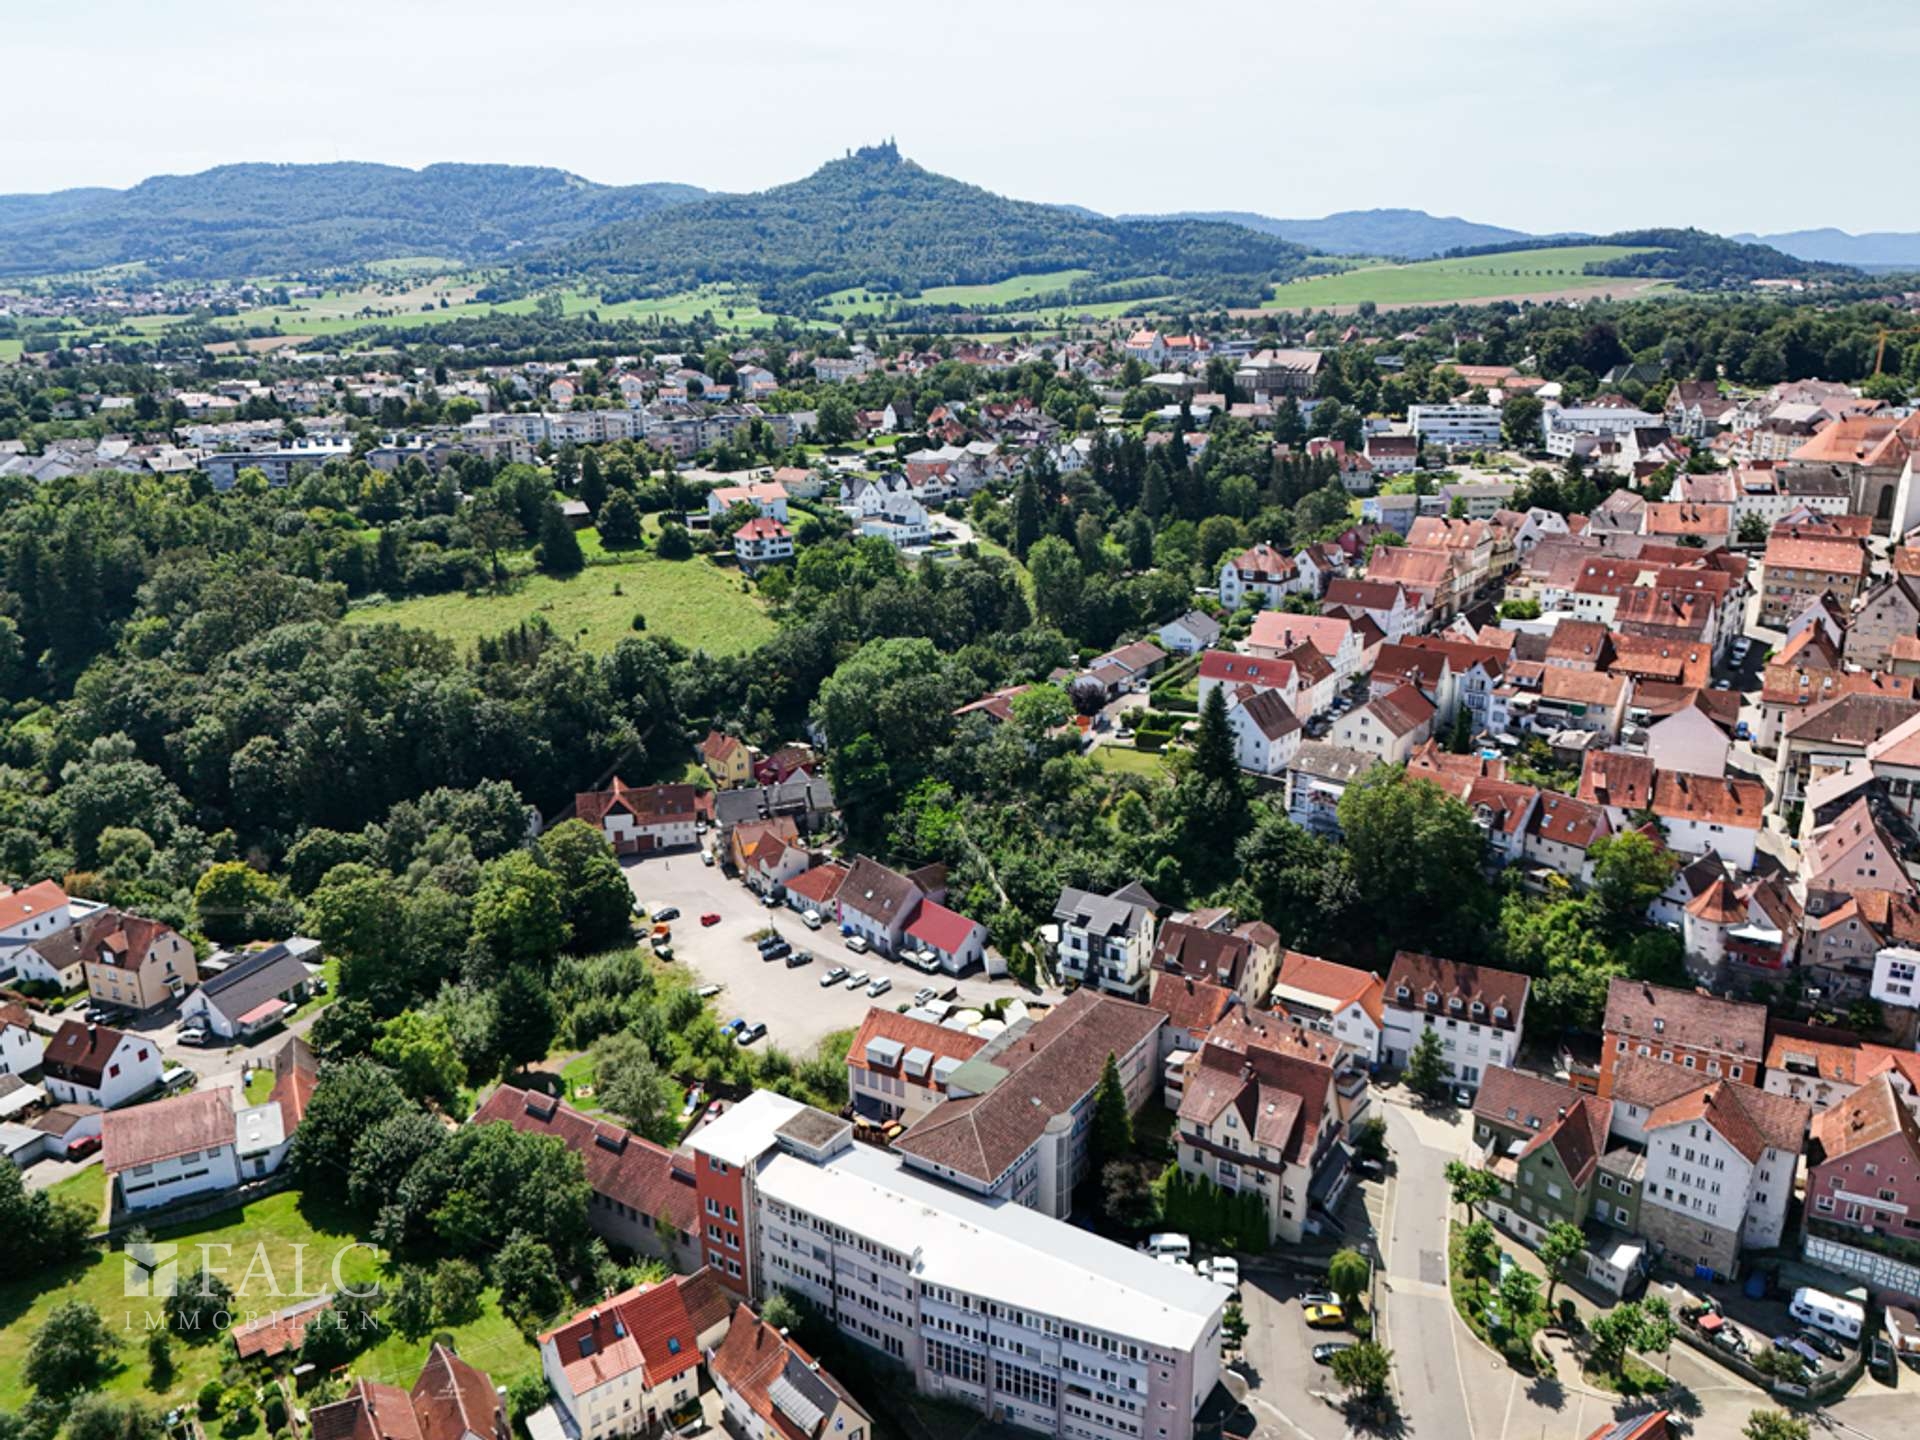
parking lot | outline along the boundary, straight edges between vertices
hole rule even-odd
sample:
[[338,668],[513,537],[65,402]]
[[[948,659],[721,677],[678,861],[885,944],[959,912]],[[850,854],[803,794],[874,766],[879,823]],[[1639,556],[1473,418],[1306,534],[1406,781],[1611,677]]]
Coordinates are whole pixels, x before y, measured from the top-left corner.
[[[727,877],[720,866],[704,866],[696,850],[633,858],[621,861],[637,903],[651,911],[668,904],[682,912],[671,924],[674,963],[690,966],[703,982],[723,987],[711,1002],[723,1021],[737,1016],[767,1025],[767,1040],[798,1056],[811,1055],[825,1034],[859,1026],[871,1004],[901,1007],[925,984],[942,988],[955,982],[870,953],[859,956],[848,950],[831,920],[818,931],[809,931],[798,913],[784,906],[769,910],[745,886]],[[975,1005],[1004,996],[1043,1001],[1058,997],[1031,992],[1010,979],[990,980],[977,972],[957,982],[960,1003]],[[844,986],[823,987],[820,980],[828,967],[837,964],[893,980],[892,990],[877,999]],[[799,968],[762,959],[751,938],[771,925],[798,950],[812,951],[816,960]],[[701,926],[701,915],[719,914],[717,925]]]

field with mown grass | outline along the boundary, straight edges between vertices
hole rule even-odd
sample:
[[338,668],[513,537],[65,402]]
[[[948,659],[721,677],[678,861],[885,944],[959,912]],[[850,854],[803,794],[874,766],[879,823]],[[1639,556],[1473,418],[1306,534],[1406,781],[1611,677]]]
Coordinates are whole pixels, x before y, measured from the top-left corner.
[[662,636],[717,655],[743,653],[771,638],[776,628],[758,595],[747,588],[738,570],[724,569],[699,556],[683,561],[665,561],[642,552],[607,563],[590,564],[576,576],[562,579],[538,573],[518,575],[504,592],[472,595],[455,592],[360,606],[348,611],[347,623],[396,623],[440,633],[464,648],[481,638],[499,634],[528,619],[543,617],[555,631],[590,652],[605,652],[633,633],[634,615],[644,615],[647,634]]
[[1560,248],[1548,247],[1486,255],[1432,260],[1400,265],[1366,265],[1336,274],[1310,277],[1277,285],[1266,308],[1298,309],[1361,304],[1419,304],[1580,291],[1621,293],[1645,283],[1634,277],[1589,275],[1582,272],[1587,264],[1646,252],[1649,247],[1591,245]]

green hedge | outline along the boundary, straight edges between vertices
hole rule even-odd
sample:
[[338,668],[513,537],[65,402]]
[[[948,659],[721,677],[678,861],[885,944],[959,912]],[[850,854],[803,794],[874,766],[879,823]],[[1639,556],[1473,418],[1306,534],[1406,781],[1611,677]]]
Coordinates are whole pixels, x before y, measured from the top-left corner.
[[1156,1183],[1162,1219],[1167,1228],[1184,1233],[1208,1247],[1258,1254],[1268,1249],[1269,1229],[1266,1201],[1255,1191],[1226,1191],[1205,1178],[1187,1175],[1171,1163]]

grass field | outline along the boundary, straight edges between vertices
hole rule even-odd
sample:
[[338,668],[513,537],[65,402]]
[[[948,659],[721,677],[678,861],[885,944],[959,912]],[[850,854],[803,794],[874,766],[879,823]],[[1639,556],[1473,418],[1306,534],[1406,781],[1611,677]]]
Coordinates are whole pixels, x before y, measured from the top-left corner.
[[[346,1217],[288,1191],[186,1229],[157,1231],[155,1241],[178,1243],[182,1275],[195,1271],[205,1244],[217,1270],[235,1289],[241,1319],[291,1304],[297,1266],[306,1290],[329,1288],[334,1255],[345,1249],[340,1271],[343,1282],[359,1286],[379,1273],[380,1261],[372,1249],[361,1245]],[[165,1390],[151,1389],[144,1348],[150,1320],[158,1325],[160,1298],[126,1294],[122,1253],[100,1250],[84,1260],[30,1280],[0,1286],[0,1409],[16,1410],[30,1395],[21,1371],[30,1337],[54,1307],[72,1298],[91,1302],[124,1342],[115,1371],[100,1388],[160,1408],[185,1402],[221,1369],[225,1347],[221,1342],[173,1345],[174,1375]],[[538,1367],[538,1353],[499,1313],[497,1293],[488,1290],[478,1319],[453,1330],[459,1353],[505,1384]],[[355,1362],[355,1374],[404,1386],[412,1384],[431,1342],[390,1336]],[[269,1268],[282,1293],[272,1296],[264,1276]]]
[[1380,304],[1421,304],[1582,290],[1619,290],[1634,282],[1632,278],[1584,275],[1585,264],[1644,252],[1647,247],[1589,246],[1542,248],[1481,256],[1434,260],[1402,265],[1370,265],[1333,275],[1312,277],[1279,285],[1266,307],[1293,309],[1357,304],[1370,301]]
[[897,305],[950,305],[995,307],[1064,289],[1093,273],[1079,268],[1013,276],[990,284],[940,286],[927,289],[917,297],[902,298],[880,289],[853,286],[826,296],[821,304],[830,311],[845,318],[882,317]]
[[23,350],[23,342],[15,338],[0,338],[0,363],[8,363],[18,360]]
[[590,565],[578,575],[564,580],[535,573],[519,578],[507,593],[471,596],[461,593],[415,597],[384,605],[365,606],[349,611],[348,623],[398,623],[440,633],[464,647],[535,616],[543,616],[555,631],[589,651],[604,652],[634,632],[631,621],[636,613],[644,615],[648,632],[715,654],[741,653],[769,639],[776,630],[757,595],[742,591],[739,573],[723,570],[698,557],[677,563],[642,556],[615,563]]
[[1138,775],[1149,780],[1164,778],[1169,772],[1167,761],[1161,753],[1103,744],[1091,751],[1091,758],[1098,767],[1117,773]]

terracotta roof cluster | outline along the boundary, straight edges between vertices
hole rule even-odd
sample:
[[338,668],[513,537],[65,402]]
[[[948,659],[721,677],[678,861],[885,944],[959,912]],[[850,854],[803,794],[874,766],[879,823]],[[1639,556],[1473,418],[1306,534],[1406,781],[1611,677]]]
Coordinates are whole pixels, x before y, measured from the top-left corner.
[[640,787],[628,786],[616,776],[611,781],[608,790],[579,793],[575,800],[575,816],[598,825],[610,814],[618,812],[630,816],[639,828],[650,828],[681,822],[691,822],[702,816],[711,816],[712,800],[710,793],[685,784],[669,784]]
[[459,1358],[449,1347],[436,1341],[412,1390],[357,1378],[345,1399],[312,1409],[309,1421],[312,1440],[461,1440],[469,1435],[484,1440],[508,1440],[509,1430],[503,1404],[489,1376]]
[[1097,1086],[1108,1055],[1126,1056],[1165,1023],[1161,1012],[1082,987],[1030,1026],[1011,1028],[973,1058],[973,1065],[990,1064],[1005,1075],[983,1093],[944,1101],[905,1132],[894,1144],[901,1153],[988,1183],[1000,1178],[1055,1117],[1069,1113]]
[[1811,1113],[1808,1105],[1746,1084],[1722,1079],[1712,1079],[1669,1065],[1694,1081],[1694,1087],[1653,1107],[1645,1125],[1649,1133],[1682,1124],[1708,1123],[1750,1162],[1758,1161],[1768,1147],[1797,1156],[1803,1148]]
[[501,1084],[473,1116],[469,1124],[505,1123],[522,1132],[556,1136],[582,1159],[592,1191],[651,1219],[665,1218],[684,1234],[697,1229],[698,1207],[691,1170],[677,1168],[670,1153],[649,1140],[608,1121],[592,1119],[550,1096]]
[[732,1391],[783,1440],[819,1440],[835,1412],[845,1406],[870,1432],[871,1422],[845,1389],[812,1357],[744,1303],[735,1308],[725,1340],[715,1348],[709,1367],[716,1383]]
[[1337,1047],[1323,1040],[1311,1040],[1299,1026],[1258,1022],[1237,1014],[1218,1025],[1187,1068],[1179,1113],[1180,1124],[1214,1128],[1231,1108],[1252,1145],[1272,1149],[1275,1157],[1264,1161],[1256,1149],[1221,1146],[1241,1162],[1273,1169],[1284,1163],[1305,1163],[1312,1157],[1333,1082]]
[[1518,1030],[1531,983],[1527,977],[1516,973],[1407,951],[1397,952],[1386,981],[1386,1002],[1390,1007],[1436,1014],[1455,1014],[1499,1029]]
[[1383,1000],[1386,983],[1376,974],[1299,952],[1289,950],[1283,952],[1276,977],[1272,1005],[1277,1012],[1286,1013],[1289,993],[1311,998],[1330,1012],[1336,1012],[1357,1004],[1376,1026],[1384,1024]]
[[1583,1187],[1605,1150],[1611,1122],[1609,1102],[1559,1083],[1502,1066],[1486,1067],[1474,1103],[1474,1116],[1492,1126],[1524,1132],[1527,1137],[1517,1158],[1525,1159],[1543,1146],[1551,1146],[1573,1185]]
[[727,1318],[728,1296],[711,1270],[704,1267],[692,1274],[622,1291],[539,1337],[543,1351],[551,1344],[573,1394],[579,1396],[639,1369],[646,1389],[653,1389],[697,1366],[701,1362],[700,1336]]
[[1195,1037],[1203,1036],[1223,1019],[1236,1003],[1235,993],[1228,988],[1189,976],[1156,970],[1148,1002],[1149,1006],[1165,1015],[1169,1027]]
[[1758,1067],[1766,1051],[1767,1008],[1755,1003],[1723,999],[1698,991],[1655,985],[1650,982],[1617,977],[1610,981],[1603,1028],[1609,1039],[1621,1038],[1740,1057]]

